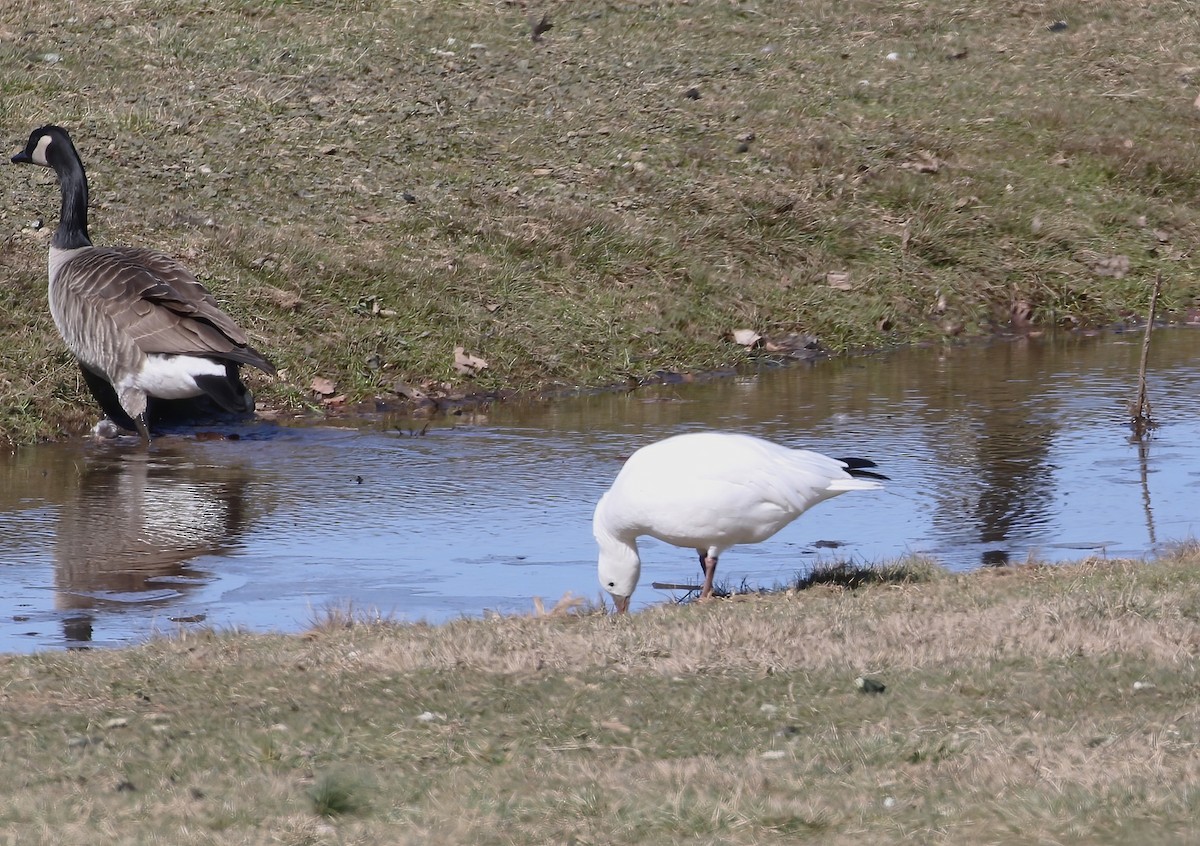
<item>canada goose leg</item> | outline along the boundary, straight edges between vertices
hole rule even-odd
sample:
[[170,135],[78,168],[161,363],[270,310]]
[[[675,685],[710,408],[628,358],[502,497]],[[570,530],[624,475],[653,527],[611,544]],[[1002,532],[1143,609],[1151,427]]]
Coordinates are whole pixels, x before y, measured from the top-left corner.
[[145,413],[142,413],[133,418],[136,428],[146,445],[150,445],[151,439],[145,417]]
[[703,568],[705,576],[704,583],[700,593],[699,600],[705,600],[711,598],[713,591],[713,583],[718,560],[717,555],[711,555],[705,550],[698,550],[701,567]]
[[131,431],[137,429],[137,425],[133,418],[122,406],[116,391],[107,378],[93,371],[80,362],[80,371],[90,391],[109,420],[119,428]]

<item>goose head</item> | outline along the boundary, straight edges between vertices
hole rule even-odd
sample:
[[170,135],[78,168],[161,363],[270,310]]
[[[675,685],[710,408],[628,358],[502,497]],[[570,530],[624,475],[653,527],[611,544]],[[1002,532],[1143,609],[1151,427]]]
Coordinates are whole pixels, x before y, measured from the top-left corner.
[[69,162],[73,159],[78,161],[78,155],[67,131],[57,125],[47,125],[33,130],[24,150],[11,157],[11,162],[19,164],[34,164],[59,170],[59,164]]
[[611,595],[617,613],[624,613],[628,611],[631,596],[639,580],[641,565],[636,547],[615,547],[608,549],[602,547],[598,558],[598,575],[601,586]]
[[617,613],[624,613],[628,611],[631,596],[639,580],[641,567],[640,557],[636,545],[636,537],[622,537],[615,531],[606,507],[607,493],[596,506],[593,523],[593,532],[599,548],[598,573],[600,585],[612,597]]

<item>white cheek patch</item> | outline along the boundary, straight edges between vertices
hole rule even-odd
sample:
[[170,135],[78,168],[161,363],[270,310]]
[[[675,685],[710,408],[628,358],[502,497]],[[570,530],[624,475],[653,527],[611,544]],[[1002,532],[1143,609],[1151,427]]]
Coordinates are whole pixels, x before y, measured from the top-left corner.
[[52,140],[51,136],[47,135],[43,135],[39,140],[37,145],[31,155],[32,161],[36,164],[48,167],[50,166],[47,156],[47,150]]

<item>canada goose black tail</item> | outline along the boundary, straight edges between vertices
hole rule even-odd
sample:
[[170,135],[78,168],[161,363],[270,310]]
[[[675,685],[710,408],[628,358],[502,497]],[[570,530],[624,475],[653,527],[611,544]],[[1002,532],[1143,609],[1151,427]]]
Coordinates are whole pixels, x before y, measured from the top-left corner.
[[[267,358],[252,347],[244,345],[216,354],[219,358],[239,364],[250,365],[271,376],[277,376],[277,369]],[[232,378],[237,379],[236,371]]]
[[867,459],[850,457],[837,459],[844,464],[846,470],[852,478],[859,478],[872,479],[886,481],[890,481],[890,477],[879,473],[871,471],[865,468],[874,468],[878,466],[875,462]]
[[229,413],[242,414],[253,411],[254,407],[253,397],[240,378],[237,362],[225,361],[226,371],[225,376],[207,375],[195,376],[196,383],[212,401]]

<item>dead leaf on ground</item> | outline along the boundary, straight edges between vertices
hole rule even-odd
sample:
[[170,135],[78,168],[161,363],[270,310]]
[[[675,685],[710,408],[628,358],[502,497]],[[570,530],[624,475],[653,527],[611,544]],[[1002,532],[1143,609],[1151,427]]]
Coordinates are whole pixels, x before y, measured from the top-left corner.
[[321,399],[321,403],[327,407],[330,407],[344,404],[347,398],[344,394],[331,397],[325,397]]
[[554,26],[550,20],[548,14],[543,14],[539,20],[535,21],[531,21],[530,30],[531,28],[531,40],[537,42],[541,40],[542,35],[552,29]]
[[465,347],[457,346],[454,350],[454,367],[457,372],[464,375],[472,375],[488,367],[488,362],[482,358],[466,352]]
[[854,286],[851,282],[851,276],[849,272],[841,271],[829,271],[825,277],[827,286],[836,290],[845,291],[853,290]]
[[624,734],[632,733],[632,729],[627,725],[617,720],[602,720],[599,725],[603,729],[614,732]]
[[288,310],[292,310],[298,307],[302,301],[302,297],[298,292],[290,291],[272,286],[265,286],[263,290],[264,296],[279,307]]
[[751,329],[739,329],[732,332],[732,336],[735,343],[748,348],[752,348],[760,344],[763,336]]
[[910,169],[918,173],[938,173],[945,162],[931,152],[927,151],[919,151],[908,161],[899,166],[904,169]]
[[393,392],[400,396],[413,400],[421,400],[427,397],[426,392],[417,387],[403,381],[399,380],[394,383],[392,388]]
[[318,394],[325,396],[332,395],[336,389],[335,383],[331,380],[325,377],[314,377],[310,384],[310,390]]

